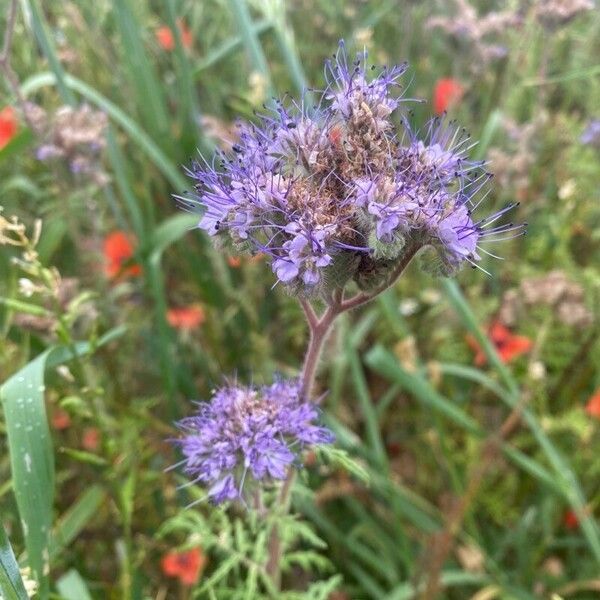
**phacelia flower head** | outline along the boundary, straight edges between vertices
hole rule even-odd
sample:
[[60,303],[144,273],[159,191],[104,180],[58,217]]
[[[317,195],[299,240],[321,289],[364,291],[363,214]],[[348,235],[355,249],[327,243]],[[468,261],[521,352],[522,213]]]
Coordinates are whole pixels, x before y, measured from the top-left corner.
[[521,226],[493,225],[506,211],[484,218],[474,216],[486,194],[485,189],[490,177],[481,163],[468,159],[473,144],[464,130],[442,117],[436,117],[421,130],[412,128],[403,109],[400,80],[408,65],[379,68],[367,66],[367,53],[360,53],[354,62],[349,62],[342,42],[336,55],[326,63],[326,86],[314,108],[293,101],[279,102],[255,124],[239,124],[239,139],[231,154],[220,153],[212,163],[195,163],[188,173],[195,181],[195,193],[181,201],[188,207],[200,206],[203,215],[198,226],[237,252],[265,253],[277,278],[292,291],[305,295],[326,293],[353,280],[362,288],[377,287],[398,261],[415,254],[426,246],[437,250],[437,265],[444,274],[451,274],[465,263],[476,264],[484,241],[502,239],[510,232],[521,232]]
[[304,400],[299,382],[280,380],[268,386],[258,387],[248,387],[229,385],[217,390],[209,403],[199,403],[198,413],[177,423],[185,435],[176,442],[180,445],[184,458],[184,469],[195,481],[208,487],[208,497],[217,504],[229,500],[243,499],[245,490],[257,483],[285,479],[289,465],[299,463],[299,453],[309,446],[333,442],[333,436],[329,430],[316,424],[319,413],[316,406]]

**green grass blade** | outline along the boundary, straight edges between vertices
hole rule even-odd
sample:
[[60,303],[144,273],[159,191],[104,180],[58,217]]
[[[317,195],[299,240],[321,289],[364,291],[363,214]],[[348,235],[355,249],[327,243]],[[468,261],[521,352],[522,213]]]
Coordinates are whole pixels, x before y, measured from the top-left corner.
[[179,213],[168,218],[155,228],[150,241],[151,252],[160,255],[172,244],[180,239],[188,232],[197,227],[199,220],[199,216],[195,214],[185,213]]
[[145,128],[153,134],[154,139],[162,141],[164,146],[169,146],[172,138],[169,134],[169,119],[163,89],[157,77],[152,64],[149,60],[140,33],[143,29],[137,21],[129,2],[125,0],[116,0],[113,4],[113,13],[121,38],[123,51],[126,58],[123,62],[127,65],[137,98],[136,105]]
[[366,354],[366,363],[373,369],[388,378],[402,384],[404,388],[410,391],[426,405],[436,410],[467,430],[473,433],[478,433],[480,429],[476,421],[462,409],[458,407],[429,386],[427,382],[417,375],[412,374],[403,369],[397,358],[380,346],[375,346]]
[[242,37],[244,44],[249,54],[253,70],[259,72],[266,80],[269,97],[273,96],[273,92],[272,81],[268,64],[259,38],[253,25],[252,19],[247,5],[246,0],[229,0],[229,3]]
[[489,338],[482,332],[476,318],[456,282],[450,279],[442,279],[442,285],[449,300],[467,328],[472,334],[483,350],[489,362],[498,372],[510,392],[518,394],[518,384],[510,371],[501,360]]
[[171,419],[179,418],[179,409],[175,396],[177,388],[176,376],[177,366],[173,361],[173,354],[170,349],[172,345],[172,333],[166,321],[167,307],[163,274],[161,266],[162,254],[167,247],[179,239],[198,223],[198,219],[196,215],[185,213],[179,213],[167,219],[155,229],[151,240],[150,255],[147,264],[147,275],[151,292],[154,300],[155,321],[159,337],[159,354],[161,371],[167,394],[167,398]]
[[56,79],[57,87],[63,101],[73,107],[76,103],[76,98],[69,88],[66,83],[66,75],[58,58],[49,37],[46,26],[42,18],[42,14],[38,5],[38,0],[25,0],[24,4],[28,13],[31,15],[31,24],[34,34],[49,65]]
[[494,110],[489,116],[483,127],[482,131],[479,137],[479,142],[475,148],[474,159],[477,160],[482,160],[485,156],[488,149],[497,131],[501,128],[503,115],[500,110]]
[[101,505],[105,502],[107,495],[105,491],[98,485],[94,485],[85,491],[63,516],[56,525],[51,541],[50,550],[50,556],[51,560],[58,556],[62,550],[70,544],[78,535],[86,525],[97,513]]
[[[366,361],[369,366],[392,381],[399,383],[403,388],[409,391],[426,404],[436,409],[459,425],[481,437],[486,434],[475,421],[466,412],[457,407],[431,387],[427,381],[417,375],[407,373],[398,362],[394,355],[385,350],[381,346],[376,346],[367,354]],[[540,464],[509,445],[504,443],[503,450],[507,456],[513,460],[515,464],[562,496],[566,495],[565,486],[558,481],[555,476]],[[500,388],[496,387],[499,397],[512,406],[511,395]],[[465,373],[473,374],[465,366]],[[482,384],[486,376],[482,374]],[[530,415],[525,410],[524,415]]]
[[18,564],[16,560],[11,546],[3,526],[0,523],[0,585],[1,597],[6,600],[28,600],[28,595],[25,589],[21,576]]
[[34,135],[30,129],[24,129],[13,137],[0,151],[0,163],[14,158],[31,144],[34,139]]
[[57,588],[63,600],[92,600],[92,597],[84,580],[76,569],[71,569],[64,574],[57,582]]
[[540,86],[559,83],[584,78],[591,78],[600,74],[600,65],[595,65],[590,67],[576,70],[565,73],[544,78],[535,78],[523,80],[520,84],[524,87]]
[[482,386],[494,393],[497,396],[507,401],[508,392],[494,380],[483,372],[476,368],[464,365],[452,363],[437,363],[441,373],[458,377],[462,379],[469,380]]
[[[521,407],[522,417],[554,470],[556,480],[562,491],[563,495],[575,511],[580,521],[581,527],[596,560],[600,565],[600,533],[597,523],[591,518],[586,509],[586,501],[580,484],[568,461],[554,445],[542,427],[534,413],[525,407]],[[510,391],[506,396],[502,397],[510,408],[514,408],[520,403],[520,394],[517,382],[508,368],[502,362],[490,340],[483,333],[479,327],[475,316],[456,282],[445,278],[442,283],[448,298],[468,330],[476,339],[484,351],[490,364],[495,368]]]
[[209,155],[214,152],[214,147],[208,143],[202,133],[202,128],[197,125],[201,122],[201,114],[198,95],[194,83],[190,59],[183,46],[180,29],[177,24],[177,14],[174,0],[167,0],[166,5],[167,22],[170,28],[174,33],[174,37],[176,42],[175,53],[176,80],[178,88],[177,95],[179,118],[181,126],[181,143],[185,144],[188,139],[201,151]]
[[54,493],[54,458],[44,399],[44,370],[73,358],[73,351],[78,355],[86,354],[124,332],[125,328],[118,328],[110,331],[93,345],[86,342],[74,343],[73,348],[53,347],[39,355],[6,381],[0,389],[0,399],[4,412],[10,458],[13,487],[23,530],[28,557],[28,563],[39,584],[39,595],[42,599],[47,597],[50,548],[50,533]]
[[[448,570],[443,572],[440,577],[441,584],[444,588],[467,586],[467,585],[479,587],[491,583],[489,578],[486,574],[472,573],[461,571]],[[414,588],[413,584],[409,583],[403,583],[397,587],[390,593],[384,597],[384,600],[410,600],[416,597],[419,591]],[[464,597],[471,597],[470,593],[469,595]]]
[[286,5],[282,2],[277,3],[265,3],[260,5],[266,16],[273,22],[276,40],[279,47],[287,70],[300,96],[304,94],[307,105],[311,106],[314,102],[312,94],[307,91],[308,86],[307,79],[298,54],[293,29],[289,23],[286,14]]
[[140,243],[143,244],[146,236],[146,229],[143,215],[136,197],[133,192],[128,180],[125,168],[126,163],[122,152],[116,140],[112,127],[109,124],[106,135],[108,156],[113,172],[118,189],[123,199],[126,208],[132,223],[132,227]]
[[[240,36],[234,36],[207,54],[205,58],[198,63],[194,69],[192,77],[197,78],[206,70],[232,54],[244,45],[244,39]],[[270,30],[273,26],[271,22],[267,20],[262,20],[252,25],[252,29],[255,35],[258,36]]]
[[354,387],[364,419],[367,439],[369,444],[377,458],[377,463],[382,466],[387,465],[387,456],[381,436],[379,423],[377,415],[357,352],[354,348],[350,348],[347,353]]
[[[93,104],[105,112],[118,124],[152,161],[175,188],[182,190],[188,187],[188,182],[181,172],[162,151],[145,131],[129,116],[115,104],[86,83],[72,76],[65,76],[65,82],[68,87],[78,92]],[[22,84],[22,91],[24,95],[28,95],[43,87],[56,84],[57,80],[53,73],[45,72],[31,77]]]
[[39,593],[41,598],[46,597],[48,592],[47,574],[48,568],[49,542],[54,494],[54,466],[53,453],[44,400],[44,373],[46,361],[53,349],[49,349],[28,364],[16,374],[11,377],[0,389],[0,397],[3,407],[8,438],[13,486],[23,530],[28,557],[28,562],[40,586]]

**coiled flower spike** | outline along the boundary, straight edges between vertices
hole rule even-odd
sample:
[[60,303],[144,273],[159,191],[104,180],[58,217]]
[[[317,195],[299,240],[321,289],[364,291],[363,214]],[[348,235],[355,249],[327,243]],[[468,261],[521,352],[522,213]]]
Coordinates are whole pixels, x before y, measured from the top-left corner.
[[265,253],[278,280],[299,295],[327,294],[353,280],[363,289],[377,288],[393,270],[395,263],[429,246],[436,251],[435,270],[446,275],[454,274],[465,262],[476,267],[485,244],[524,233],[523,225],[495,224],[514,204],[488,217],[475,216],[486,197],[490,176],[482,163],[467,158],[474,144],[462,128],[437,116],[421,131],[413,130],[402,107],[400,79],[408,65],[379,69],[367,67],[367,53],[362,53],[350,64],[342,42],[336,55],[326,63],[326,85],[316,106],[310,109],[302,103],[280,102],[256,124],[239,124],[239,139],[231,155],[221,153],[212,164],[196,162],[187,173],[195,180],[195,194],[182,200],[187,207],[200,207],[203,213],[199,226],[215,238],[234,247],[235,252]]

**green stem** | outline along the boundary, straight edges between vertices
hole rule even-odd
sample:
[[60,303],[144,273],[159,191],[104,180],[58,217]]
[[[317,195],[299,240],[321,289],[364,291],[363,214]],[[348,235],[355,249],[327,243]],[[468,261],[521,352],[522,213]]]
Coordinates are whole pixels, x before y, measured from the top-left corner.
[[[311,399],[319,361],[323,347],[336,317],[345,312],[351,310],[368,302],[393,285],[404,271],[418,250],[416,246],[408,249],[403,258],[398,264],[387,281],[370,293],[359,293],[345,302],[343,298],[343,288],[334,292],[323,314],[318,318],[310,302],[304,299],[299,300],[309,325],[310,338],[304,360],[300,378],[301,386],[301,395],[307,400]],[[266,571],[276,589],[281,590],[281,573],[280,566],[283,549],[278,527],[274,524],[271,531],[268,546],[268,558],[266,566]],[[276,506],[284,514],[288,513],[291,503],[291,494],[295,477],[295,468],[290,468],[280,492]]]

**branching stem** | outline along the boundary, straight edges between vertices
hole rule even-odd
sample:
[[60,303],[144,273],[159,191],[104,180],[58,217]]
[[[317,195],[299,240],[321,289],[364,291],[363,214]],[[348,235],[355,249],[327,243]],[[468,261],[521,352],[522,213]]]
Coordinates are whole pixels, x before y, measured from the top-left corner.
[[[388,280],[382,285],[370,292],[360,292],[348,300],[344,300],[344,291],[340,289],[333,292],[324,312],[318,316],[309,300],[303,298],[299,301],[305,314],[309,330],[309,341],[301,373],[301,395],[308,400],[312,399],[318,365],[322,350],[336,317],[345,312],[366,304],[395,283],[417,252],[417,247],[407,248],[407,250],[392,272]],[[266,570],[277,590],[281,590],[281,571],[280,566],[283,549],[280,535],[277,526],[273,525],[269,540]],[[291,495],[295,474],[295,468],[291,467],[281,488],[277,503],[276,510],[288,511],[291,503]]]

